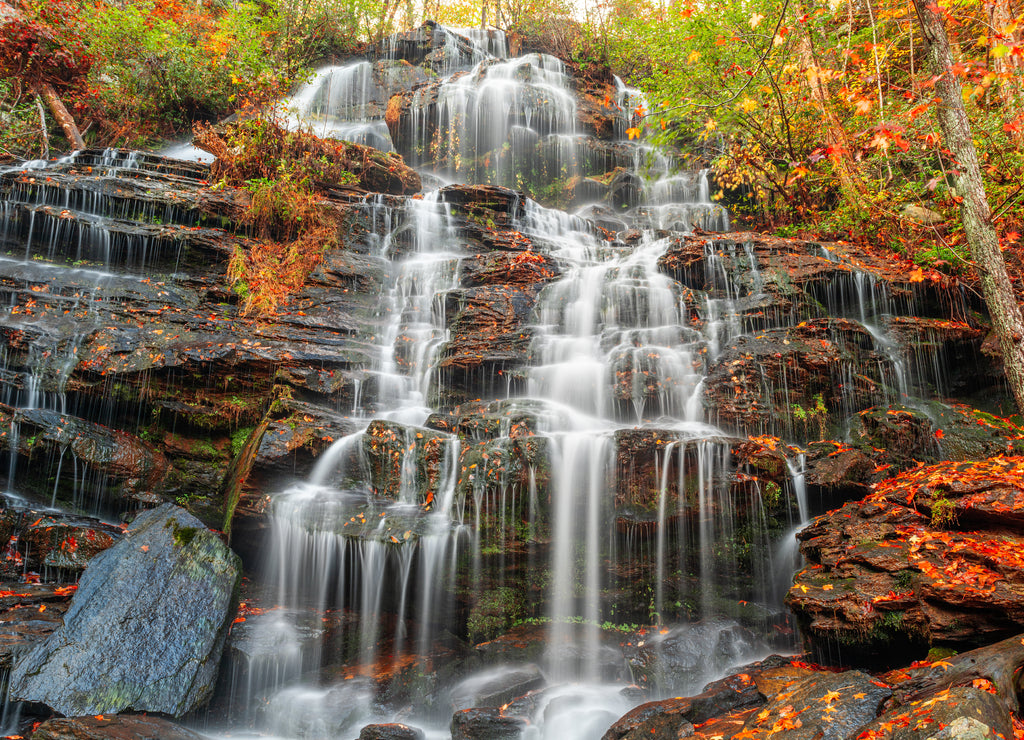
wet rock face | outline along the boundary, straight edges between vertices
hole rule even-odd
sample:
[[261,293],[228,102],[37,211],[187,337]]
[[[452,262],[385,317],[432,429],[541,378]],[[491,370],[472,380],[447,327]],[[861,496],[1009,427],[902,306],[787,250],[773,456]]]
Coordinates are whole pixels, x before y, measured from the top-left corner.
[[910,283],[905,265],[880,260],[849,245],[811,243],[751,233],[722,236],[699,235],[676,237],[659,260],[659,267],[692,291],[701,316],[695,325],[706,327],[707,322],[732,322],[727,331],[717,330],[722,347],[711,347],[704,401],[711,415],[727,427],[756,434],[765,432],[807,441],[836,435],[849,415],[875,405],[901,400],[901,393],[944,395],[993,382],[982,349],[987,330],[983,325],[964,321],[969,303],[952,282]]
[[927,645],[972,646],[1015,633],[1024,614],[1024,602],[1020,597],[1020,548],[1024,541],[1024,458],[1009,457],[977,462],[945,463],[919,468],[882,483],[863,501],[853,502],[819,518],[797,536],[810,567],[798,573],[786,599],[800,621],[805,639],[816,653],[826,657],[837,646],[846,659],[897,661],[908,654],[918,656]]
[[452,740],[518,740],[521,736],[522,731],[529,725],[528,721],[520,717],[506,715],[501,708],[471,708],[455,713],[451,723]]
[[358,740],[424,740],[426,734],[418,728],[399,723],[385,723],[364,726],[360,732]]
[[86,568],[91,559],[120,540],[123,534],[121,528],[88,518],[47,514],[37,518],[22,532],[20,539],[27,557],[39,567],[76,573]]
[[806,449],[806,483],[812,490],[816,489],[838,503],[869,494],[872,485],[922,463],[931,464],[946,460],[977,460],[1000,454],[1018,455],[1024,452],[1024,430],[1008,420],[959,404],[949,405],[937,402],[926,402],[913,407],[896,404],[869,408],[849,418],[847,442],[811,442]]
[[1016,706],[1016,691],[1011,677],[1020,659],[1019,636],[1003,643],[969,652],[931,666],[894,670],[875,678],[858,670],[827,670],[777,655],[734,670],[733,674],[708,685],[700,695],[650,702],[634,708],[611,726],[602,740],[662,740],[728,738],[763,740],[780,737],[875,740],[886,738],[1008,738],[1012,732],[1009,706]]
[[[872,337],[859,323],[840,319],[821,319],[804,322],[793,328],[767,330],[755,336],[742,336],[723,353],[711,370],[705,384],[704,401],[724,424],[758,433],[779,432],[784,436],[808,439],[827,437],[829,428],[850,409],[866,408],[884,399],[882,368],[886,361],[874,351]],[[849,372],[853,366],[863,371],[855,374]]]
[[7,544],[0,565],[0,572],[5,577],[17,579],[45,575],[48,580],[74,580],[96,554],[110,547],[122,537],[123,529],[94,518],[27,509],[10,507],[0,510],[0,540]]
[[749,631],[735,624],[727,628],[716,622],[677,628],[665,635],[652,635],[639,646],[626,649],[625,656],[634,680],[640,686],[656,694],[680,695],[692,692],[708,674],[742,663],[762,648],[760,641]]
[[[168,467],[168,461],[160,451],[134,436],[71,416],[44,409],[16,409],[0,404],[0,425],[8,430],[18,428],[16,437],[8,431],[0,435],[0,447],[25,457],[40,454],[62,455],[66,451],[120,486],[120,497],[129,502],[160,486]],[[40,484],[52,490],[54,483],[41,479]],[[64,496],[74,497],[74,492],[63,491]],[[78,502],[80,506],[92,508],[88,502]]]
[[471,708],[501,707],[524,695],[545,685],[546,681],[539,668],[531,664],[526,666],[497,668],[482,676],[476,676],[455,686],[452,690],[451,699],[453,707],[456,711]]
[[707,685],[700,694],[687,697],[678,697],[641,704],[617,720],[603,736],[602,740],[642,740],[649,737],[658,740],[675,740],[693,733],[694,725],[702,724],[716,717],[744,711],[763,704],[765,700],[759,689],[759,680],[764,676],[774,674],[783,666],[788,666],[789,661],[776,656],[771,656],[763,661],[745,666],[742,673],[737,673]]
[[831,740],[843,740],[856,737],[862,727],[877,717],[881,704],[893,694],[890,688],[879,684],[868,675],[858,671],[840,673],[817,673],[795,684],[769,700],[762,710],[748,720],[744,729],[753,732],[764,730],[771,732],[785,731],[785,737]]
[[61,620],[69,605],[75,586],[60,586],[49,584],[30,584],[0,581],[0,669],[10,670],[15,661],[61,626]]
[[44,704],[65,715],[102,714],[127,710],[158,712],[178,717],[206,702],[213,690],[220,656],[236,602],[241,573],[238,558],[195,518],[170,504],[139,516],[121,542],[92,559],[61,627],[17,662],[11,678],[11,696],[19,700]]
[[156,740],[200,740],[204,736],[159,717],[123,715],[111,715],[109,716],[91,716],[51,719],[39,725],[31,735],[32,740]]
[[1008,738],[1013,734],[1013,728],[1005,704],[996,696],[983,690],[966,686],[959,686],[937,692],[925,699],[893,709],[881,715],[873,722],[862,728],[862,733],[871,733],[869,737],[883,737],[895,740],[911,740],[921,737],[924,733],[939,740],[967,739],[978,740],[994,740],[999,737]]

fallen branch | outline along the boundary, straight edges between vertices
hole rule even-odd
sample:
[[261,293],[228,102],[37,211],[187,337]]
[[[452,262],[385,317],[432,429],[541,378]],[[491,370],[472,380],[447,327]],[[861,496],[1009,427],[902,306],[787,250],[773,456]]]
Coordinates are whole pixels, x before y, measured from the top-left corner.
[[975,679],[988,679],[996,687],[998,697],[1006,704],[1010,711],[1020,712],[1017,675],[1024,663],[1024,633],[994,644],[939,661],[917,672],[908,680],[898,684],[893,688],[903,703],[918,700],[940,690],[954,686],[968,684]]
[[36,93],[45,100],[50,111],[61,127],[67,139],[74,149],[82,149],[86,147],[80,132],[73,118],[50,83],[43,82],[36,85]]

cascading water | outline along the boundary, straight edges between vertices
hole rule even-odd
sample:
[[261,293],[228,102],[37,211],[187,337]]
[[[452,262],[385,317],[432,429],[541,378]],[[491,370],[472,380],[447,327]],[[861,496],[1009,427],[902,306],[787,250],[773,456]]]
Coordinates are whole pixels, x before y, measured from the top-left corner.
[[[761,257],[745,239],[697,242],[690,282],[674,279],[662,260],[693,230],[728,231],[729,213],[710,198],[707,169],[679,170],[677,158],[627,139],[641,97],[618,81],[586,99],[565,63],[541,53],[511,59],[501,34],[431,28],[429,52],[408,39],[390,39],[381,58],[322,70],[286,104],[295,126],[401,153],[439,187],[412,198],[372,195],[348,203],[359,216],[359,264],[380,276],[366,333],[351,332],[360,358],[344,434],[321,454],[309,479],[269,493],[266,564],[257,598],[268,609],[234,627],[223,703],[230,733],[309,739],[354,736],[370,722],[403,721],[445,738],[454,711],[480,706],[518,724],[521,737],[579,740],[599,737],[615,719],[643,699],[698,691],[716,673],[761,655],[777,618],[780,592],[796,560],[793,530],[809,516],[802,454],[758,462],[742,424],[721,429],[708,409],[708,378],[746,338],[830,313],[864,326],[890,402],[920,391],[888,325],[906,309],[878,282],[844,263],[842,276],[813,287],[815,306],[761,309],[770,288]],[[132,359],[143,324],[111,307],[127,295],[210,323],[195,357],[219,348],[221,314],[194,315],[198,290],[226,299],[205,279],[186,290],[192,247],[217,230],[189,201],[152,196],[156,183],[203,179],[205,169],[110,149],[1,172],[0,241],[10,254],[0,260],[10,298],[6,330],[25,333],[5,351],[0,413],[10,410],[8,492],[19,496],[20,425],[46,416],[120,421],[133,416],[111,394],[91,407],[65,388],[76,368],[90,368],[101,348]],[[74,477],[73,505],[93,513],[120,514],[94,499],[107,480],[65,444],[46,476],[55,493]],[[173,370],[168,413],[184,413]],[[775,464],[773,490],[750,474]],[[87,185],[75,172],[87,167],[97,171]],[[46,295],[46,311],[37,313],[34,294]],[[309,317],[290,313],[290,331]],[[835,369],[852,386],[854,369]]]
[[[243,704],[265,697],[267,727],[284,734],[315,738],[391,717],[373,705],[367,681],[427,664],[452,646],[450,629],[465,608],[465,579],[492,585],[486,595],[511,593],[506,574],[523,565],[507,533],[516,526],[527,530],[526,566],[549,575],[536,589],[542,606],[531,611],[543,627],[545,647],[537,657],[546,679],[564,683],[538,718],[539,737],[591,737],[615,718],[601,713],[594,728],[579,720],[596,705],[629,707],[608,678],[629,678],[608,637],[608,590],[625,589],[631,554],[619,540],[623,529],[644,540],[647,528],[657,530],[656,584],[645,615],[667,625],[687,608],[714,614],[711,590],[694,591],[689,583],[735,573],[735,562],[714,548],[732,538],[735,515],[727,490],[729,443],[703,420],[699,395],[707,337],[687,323],[687,309],[675,283],[656,264],[669,240],[646,233],[634,246],[608,244],[587,220],[529,202],[510,204],[508,228],[531,240],[538,255],[560,265],[561,275],[537,294],[526,365],[509,371],[508,399],[489,402],[503,419],[489,437],[438,430],[431,401],[447,390],[439,356],[451,342],[446,295],[459,294],[461,268],[472,252],[464,247],[465,214],[454,214],[445,189],[398,208],[375,202],[367,204],[381,237],[373,247],[392,274],[382,305],[376,403],[363,431],[338,441],[322,458],[311,481],[274,496],[269,581],[276,585],[280,615],[250,628],[275,636],[298,634],[297,617],[307,609],[329,622],[339,610],[355,615],[318,640],[283,639],[281,667],[246,685]],[[516,59],[474,58],[475,66],[413,94],[410,117],[412,158],[448,178],[521,186],[526,178],[574,176],[583,171],[588,137],[578,133],[576,103],[565,67],[554,58],[536,54]],[[621,436],[653,422],[666,438],[657,516],[636,524],[614,511],[612,499]],[[631,215],[643,226],[724,228],[725,211],[709,201],[704,171],[674,175],[664,161],[650,171],[643,207]],[[369,62],[323,72],[296,99],[302,111],[323,110],[327,100],[343,101],[359,120],[372,105],[363,91],[371,85]],[[328,645],[350,644],[344,679],[294,684],[301,652],[329,653]],[[506,467],[523,444],[533,445],[525,486],[511,478]],[[409,722],[441,730],[449,712],[413,706]],[[471,457],[472,443],[487,439],[486,452]],[[384,484],[381,465],[392,471]]]

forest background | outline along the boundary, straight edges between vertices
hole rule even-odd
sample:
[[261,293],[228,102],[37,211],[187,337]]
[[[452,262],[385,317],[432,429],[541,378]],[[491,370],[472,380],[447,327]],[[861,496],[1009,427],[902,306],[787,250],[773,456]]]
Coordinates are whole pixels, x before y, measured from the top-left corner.
[[[0,7],[9,22],[0,25],[0,157],[34,158],[70,148],[40,91],[54,89],[93,146],[145,147],[188,135],[195,120],[215,120],[238,110],[264,110],[308,76],[317,64],[357,54],[387,35],[430,19],[454,26],[490,25],[505,30],[518,48],[547,51],[568,61],[578,75],[601,75],[607,68],[646,93],[649,105],[633,111],[632,135],[677,148],[714,168],[716,193],[744,223],[784,235],[836,238],[866,243],[911,261],[914,280],[970,272],[974,265],[958,214],[957,164],[945,146],[934,111],[941,104],[913,4],[894,0],[713,0],[664,2],[616,0],[575,5],[564,0],[86,0],[20,0]],[[999,240],[1015,283],[1024,272],[1019,252],[1024,214],[1024,13],[1014,0],[964,1],[939,8],[949,39]]]

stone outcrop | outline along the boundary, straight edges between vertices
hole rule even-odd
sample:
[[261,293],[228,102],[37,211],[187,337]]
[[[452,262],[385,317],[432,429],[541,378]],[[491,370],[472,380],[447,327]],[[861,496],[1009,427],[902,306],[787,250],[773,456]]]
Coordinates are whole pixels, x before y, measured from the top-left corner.
[[139,516],[119,543],[93,558],[65,615],[64,624],[17,661],[11,676],[10,695],[17,700],[44,704],[66,716],[106,714],[128,710],[156,712],[179,717],[203,704],[213,692],[220,656],[237,601],[241,574],[238,558],[195,518],[170,504]]
[[865,500],[852,502],[821,517],[798,535],[808,567],[797,574],[786,601],[795,612],[808,645],[820,655],[892,661],[923,654],[930,644],[963,648],[999,639],[1015,632],[1024,616],[1019,558],[1024,524],[1024,458],[998,457],[976,462],[949,462],[920,467],[878,484]]
[[50,719],[39,725],[31,735],[31,740],[156,740],[201,740],[203,736],[198,733],[162,718],[152,716],[114,715],[106,716],[91,716]]

